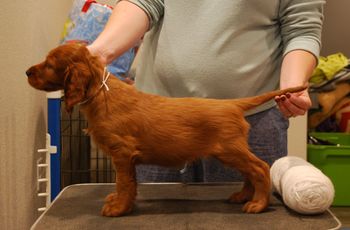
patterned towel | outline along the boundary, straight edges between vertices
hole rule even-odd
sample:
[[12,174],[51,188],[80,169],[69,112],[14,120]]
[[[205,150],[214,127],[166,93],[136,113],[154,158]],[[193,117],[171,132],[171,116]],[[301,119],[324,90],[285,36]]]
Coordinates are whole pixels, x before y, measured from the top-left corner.
[[[110,16],[112,12],[112,7],[95,2],[97,1],[85,0],[75,0],[72,7],[67,20],[64,26],[61,43],[74,42],[79,42],[87,44],[91,44],[98,36],[102,31]],[[136,49],[132,48],[115,60],[109,65],[107,67],[110,72],[124,81],[128,73],[130,67],[135,55],[135,50]]]

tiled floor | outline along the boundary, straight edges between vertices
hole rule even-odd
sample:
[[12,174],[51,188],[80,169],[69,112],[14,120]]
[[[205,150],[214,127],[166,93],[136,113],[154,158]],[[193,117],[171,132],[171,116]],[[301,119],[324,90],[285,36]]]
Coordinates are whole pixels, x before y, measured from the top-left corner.
[[342,228],[349,229],[350,229],[350,207],[331,207],[331,210],[336,217],[340,220],[342,224]]

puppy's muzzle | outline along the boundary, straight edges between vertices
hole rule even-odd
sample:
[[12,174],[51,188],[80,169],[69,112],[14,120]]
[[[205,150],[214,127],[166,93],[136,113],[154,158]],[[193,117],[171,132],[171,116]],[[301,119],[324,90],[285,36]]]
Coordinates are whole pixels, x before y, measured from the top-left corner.
[[27,77],[31,77],[32,76],[34,71],[33,72],[32,68],[30,68],[25,72],[27,76]]

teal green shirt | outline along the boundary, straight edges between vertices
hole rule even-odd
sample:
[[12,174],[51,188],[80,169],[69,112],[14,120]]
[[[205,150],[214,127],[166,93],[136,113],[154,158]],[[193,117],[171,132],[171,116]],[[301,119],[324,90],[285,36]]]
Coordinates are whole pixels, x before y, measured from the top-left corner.
[[[164,0],[128,0],[144,10],[150,19],[150,31],[145,35],[139,58],[136,73],[136,87],[145,92],[167,96],[176,97],[234,98],[246,97],[260,94],[264,92],[277,89],[279,85],[281,63],[284,55],[293,50],[300,49],[308,51],[317,57],[320,51],[320,41],[323,15],[322,13],[325,0]],[[253,111],[257,112],[274,106],[272,101]]]

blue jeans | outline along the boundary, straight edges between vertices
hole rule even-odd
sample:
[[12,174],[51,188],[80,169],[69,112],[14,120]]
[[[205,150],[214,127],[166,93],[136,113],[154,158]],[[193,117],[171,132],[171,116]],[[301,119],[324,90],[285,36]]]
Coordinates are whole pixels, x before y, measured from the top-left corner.
[[[246,118],[250,125],[249,139],[248,142],[251,149],[258,157],[266,162],[270,165],[279,158],[287,155],[287,130],[289,125],[289,121],[283,117],[283,116],[276,107],[264,111],[247,117]],[[213,158],[206,159],[201,159],[187,166],[184,173],[180,173],[180,169],[167,168],[151,165],[138,165],[136,168],[138,182],[182,182],[186,183],[191,182],[227,182],[242,181],[243,179],[239,172],[233,169],[224,166],[217,160]]]

